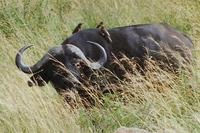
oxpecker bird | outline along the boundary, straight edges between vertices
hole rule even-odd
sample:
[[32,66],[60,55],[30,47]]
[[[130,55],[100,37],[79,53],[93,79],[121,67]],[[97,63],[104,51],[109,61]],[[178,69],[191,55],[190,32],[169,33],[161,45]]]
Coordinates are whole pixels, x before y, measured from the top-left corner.
[[110,44],[112,41],[111,37],[109,33],[104,26],[101,26],[100,31],[101,34]]
[[81,29],[81,27],[83,23],[79,23],[73,31],[72,34],[79,32]]
[[99,27],[103,26],[103,22],[101,22],[95,27],[97,28],[101,28]]

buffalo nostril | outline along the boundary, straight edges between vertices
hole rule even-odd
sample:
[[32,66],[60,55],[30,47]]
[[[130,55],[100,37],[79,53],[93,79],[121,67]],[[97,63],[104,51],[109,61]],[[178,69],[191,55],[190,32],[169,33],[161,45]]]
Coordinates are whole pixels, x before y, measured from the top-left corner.
[[27,83],[29,87],[32,87],[33,86],[33,82],[29,80],[28,79]]

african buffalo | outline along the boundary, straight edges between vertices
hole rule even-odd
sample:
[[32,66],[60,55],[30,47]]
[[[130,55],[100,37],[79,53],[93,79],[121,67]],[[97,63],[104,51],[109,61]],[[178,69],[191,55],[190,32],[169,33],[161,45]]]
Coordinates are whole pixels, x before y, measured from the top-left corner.
[[[96,28],[80,30],[64,40],[64,42],[60,45],[50,48],[48,52],[35,64],[31,66],[25,65],[22,60],[22,55],[25,50],[31,46],[25,46],[19,50],[16,56],[16,63],[17,67],[25,73],[34,74],[31,78],[32,82],[28,82],[30,86],[34,83],[42,87],[46,83],[51,82],[56,89],[64,89],[68,88],[73,87],[80,83],[81,72],[79,68],[82,67],[77,63],[84,62],[90,69],[98,69],[103,66],[109,69],[109,65],[113,58],[113,55],[118,56],[119,53],[123,53],[130,58],[134,57],[142,68],[144,67],[144,61],[147,54],[148,56],[165,62],[167,58],[171,58],[169,52],[177,52],[189,62],[190,60],[191,51],[190,51],[193,46],[191,39],[181,32],[173,28],[166,24],[157,23],[153,24],[143,24],[112,28],[107,30],[100,28]],[[61,72],[64,67],[65,73]],[[163,52],[168,53],[163,55]],[[56,66],[59,64],[59,68]],[[172,63],[174,60],[172,58]]]

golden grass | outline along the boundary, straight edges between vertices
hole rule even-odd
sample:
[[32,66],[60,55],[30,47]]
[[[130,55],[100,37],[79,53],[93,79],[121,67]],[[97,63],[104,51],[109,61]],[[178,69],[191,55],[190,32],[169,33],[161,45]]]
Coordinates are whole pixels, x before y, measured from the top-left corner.
[[[195,0],[174,0],[170,1],[156,0],[149,1],[143,0],[102,0],[98,1],[92,0],[60,0],[56,1],[38,0],[31,1],[25,0],[13,0],[4,0],[0,2],[0,95],[0,132],[61,132],[77,133],[78,132],[112,132],[117,128],[121,126],[138,127],[146,129],[150,131],[162,131],[166,128],[172,129],[178,132],[200,132],[200,79],[200,65],[198,59],[199,55],[200,33],[200,19],[199,2]],[[104,21],[107,27],[121,26],[140,23],[155,22],[166,22],[180,30],[186,32],[192,39],[195,46],[192,51],[196,61],[192,67],[192,74],[189,75],[182,70],[178,76],[164,71],[151,63],[147,64],[152,68],[147,72],[145,77],[136,72],[135,75],[129,74],[129,82],[123,82],[117,86],[111,86],[124,91],[122,93],[108,94],[102,97],[103,101],[103,106],[91,108],[88,110],[81,107],[72,111],[63,101],[63,97],[57,94],[51,84],[44,87],[35,87],[29,88],[26,82],[30,77],[18,70],[14,63],[15,56],[18,49],[27,44],[34,44],[35,47],[27,51],[24,56],[27,63],[31,64],[37,61],[49,47],[60,44],[67,35],[70,35],[74,27],[80,22],[84,22],[84,28],[95,27],[100,21]]]

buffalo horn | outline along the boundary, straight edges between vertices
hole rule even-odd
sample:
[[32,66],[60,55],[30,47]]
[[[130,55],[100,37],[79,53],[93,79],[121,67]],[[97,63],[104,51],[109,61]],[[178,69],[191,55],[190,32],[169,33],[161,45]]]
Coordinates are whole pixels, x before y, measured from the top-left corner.
[[102,46],[97,43],[91,41],[87,41],[87,43],[89,43],[97,47],[98,49],[99,47],[100,53],[100,57],[98,61],[94,62],[89,61],[85,56],[83,52],[80,50],[82,49],[80,49],[74,45],[69,44],[67,45],[69,50],[73,53],[75,54],[80,58],[84,60],[87,64],[87,65],[93,69],[98,69],[102,67],[107,61],[107,55],[105,50]]
[[63,52],[62,46],[57,46],[49,50],[48,53],[47,53],[35,64],[31,66],[26,65],[23,61],[22,58],[23,52],[27,49],[31,47],[33,45],[28,45],[30,46],[25,46],[20,49],[17,54],[15,60],[15,62],[18,68],[23,71],[23,72],[28,74],[35,73],[41,70],[44,65],[49,61],[49,58],[58,54],[62,54]]

